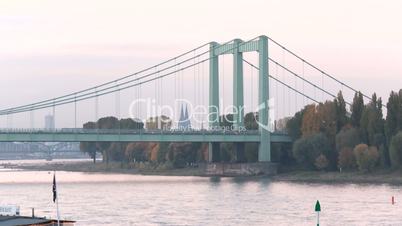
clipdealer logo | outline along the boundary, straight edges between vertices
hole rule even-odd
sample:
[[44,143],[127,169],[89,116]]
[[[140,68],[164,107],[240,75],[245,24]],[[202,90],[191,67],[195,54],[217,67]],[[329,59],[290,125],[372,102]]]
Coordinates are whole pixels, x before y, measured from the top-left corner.
[[[147,119],[160,120],[161,123],[171,123],[176,124],[185,121],[190,121],[199,125],[204,125],[219,124],[219,120],[221,119],[230,124],[235,124],[235,117],[229,117],[229,114],[237,114],[240,112],[244,112],[245,107],[243,105],[239,108],[233,105],[229,105],[222,109],[223,113],[221,116],[219,112],[219,108],[215,106],[193,105],[189,99],[176,99],[173,105],[159,105],[155,99],[149,98],[142,98],[132,101],[129,107],[129,116],[133,119],[140,120],[145,123]],[[253,115],[255,120],[259,127],[270,132],[274,131],[274,99],[271,99],[259,105],[255,110]],[[245,127],[223,126],[218,125],[209,128],[209,130],[237,130],[242,131],[246,130]],[[259,111],[268,111],[269,118],[266,124],[257,116]],[[183,107],[188,115],[184,118],[179,119],[174,113],[183,111]],[[143,119],[139,119],[139,110]],[[220,105],[223,106],[223,100],[220,100]],[[158,117],[163,116],[165,117]]]

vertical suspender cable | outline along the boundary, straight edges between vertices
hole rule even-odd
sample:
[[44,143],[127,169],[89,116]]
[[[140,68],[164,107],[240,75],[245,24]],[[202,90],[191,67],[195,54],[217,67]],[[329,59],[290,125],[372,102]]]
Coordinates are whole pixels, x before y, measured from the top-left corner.
[[[200,96],[201,91],[200,74],[200,60],[198,55],[197,60],[197,73],[196,75],[197,79],[196,84],[198,88],[197,91],[197,97],[198,103],[195,103],[197,104],[193,106],[197,106],[201,104],[201,94]],[[196,119],[195,122],[198,122],[198,127],[199,129],[201,126],[199,120],[200,119]],[[194,128],[197,128],[197,127],[194,126]]]
[[249,65],[250,69],[251,82],[250,86],[251,90],[250,101],[250,112],[253,112],[254,115],[254,109],[255,111],[254,106],[254,83],[253,72],[253,68],[250,66]]
[[30,115],[30,125],[31,131],[34,127],[33,118],[33,112],[34,112],[31,108]]
[[[279,103],[279,90],[278,83],[275,79],[276,89],[276,95],[275,102],[276,100],[275,104],[276,103],[275,107],[276,111],[276,119],[280,118],[279,117],[279,107],[278,109]],[[275,73],[277,78],[279,78],[279,73],[278,66],[279,65],[275,64],[276,69],[276,73]]]
[[120,95],[119,84],[116,83],[116,114],[118,122],[118,126],[119,132],[119,134],[121,129],[121,125],[120,121],[121,119],[120,112]]
[[[305,83],[304,79],[305,69],[305,63],[303,59],[302,61],[302,79],[303,77],[302,86],[302,90],[305,95]],[[306,99],[304,95],[303,97],[303,104],[305,107],[306,103]]]
[[[176,106],[177,100],[177,74],[179,73],[175,72],[173,77],[174,77],[174,88],[173,109],[174,109],[176,113],[177,112]],[[177,114],[175,113],[174,115],[173,115],[175,119],[174,121],[177,121]],[[179,66],[176,66],[175,67],[175,71],[177,71],[178,67]],[[176,60],[175,58],[174,63],[176,65]]]
[[99,118],[98,105],[99,105],[98,100],[98,94],[97,87],[95,87],[95,95],[96,93],[95,98],[95,123],[98,122]]
[[[285,91],[286,93],[284,86],[283,87],[282,97],[283,103],[282,101],[283,111],[283,116],[281,117],[285,117],[286,113],[285,95]],[[284,49],[282,49],[282,63],[285,67],[285,56]],[[286,83],[285,78],[285,71],[282,67],[282,74],[283,82]]]
[[56,128],[56,113],[55,100],[53,100],[53,127]]
[[[294,115],[297,111],[298,107],[298,99],[297,101],[298,97],[297,92],[294,92],[295,103],[294,110]],[[297,79],[294,75],[295,89],[299,88],[297,86]]]
[[[196,60],[195,56],[196,56],[195,50],[194,49],[193,56],[194,54],[193,58],[194,56],[193,62],[194,66],[193,67],[193,86],[194,84],[193,90],[194,88],[193,93],[194,91],[193,95],[194,97],[193,101],[194,101],[193,105],[196,105],[197,99],[196,94],[197,90],[196,83],[196,68],[195,63],[196,65]],[[188,109],[187,110],[188,112]]]
[[[325,74],[321,73],[322,77],[322,84],[321,88],[324,89],[325,89],[324,86],[324,75]],[[322,93],[322,102],[324,103],[325,102],[324,97],[324,92],[320,92]]]
[[225,118],[225,112],[226,114],[225,109],[225,54],[223,54],[222,57],[222,86],[222,114]]
[[74,126],[76,130],[77,128],[77,106],[76,95],[74,98]]
[[[142,112],[141,109],[142,111],[140,104],[141,103],[136,104],[138,105],[138,115],[136,117],[141,120],[146,120],[141,117],[142,116]],[[140,85],[138,87],[138,98],[140,99],[142,98],[141,89],[142,85],[140,82]]]
[[[207,102],[206,104],[205,101],[205,62],[202,62],[202,71],[201,75],[202,89],[202,105],[206,105],[208,106]],[[201,116],[203,117],[202,122],[201,129],[204,129],[204,120],[206,120],[206,115],[203,115],[205,116]]]

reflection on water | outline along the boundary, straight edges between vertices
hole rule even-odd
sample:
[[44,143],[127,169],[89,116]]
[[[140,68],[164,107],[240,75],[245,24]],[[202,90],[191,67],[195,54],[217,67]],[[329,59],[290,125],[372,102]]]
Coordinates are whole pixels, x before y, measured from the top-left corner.
[[[322,209],[321,218],[322,225],[401,225],[402,221],[401,206],[397,199],[402,199],[402,189],[396,186],[378,185],[373,186],[363,185],[332,185],[300,184],[280,182],[272,182],[268,179],[248,180],[223,178],[146,176],[119,174],[110,174],[63,172],[58,172],[57,176],[60,201],[60,210],[63,218],[78,220],[78,225],[314,225],[315,221],[314,205],[316,200],[320,200]],[[35,207],[36,215],[55,217],[55,206],[52,202],[51,184],[52,180],[52,173],[44,171],[12,171],[2,169],[0,173],[0,203],[21,205],[22,215],[30,215],[31,207]],[[391,206],[391,196],[395,196],[396,204]]]

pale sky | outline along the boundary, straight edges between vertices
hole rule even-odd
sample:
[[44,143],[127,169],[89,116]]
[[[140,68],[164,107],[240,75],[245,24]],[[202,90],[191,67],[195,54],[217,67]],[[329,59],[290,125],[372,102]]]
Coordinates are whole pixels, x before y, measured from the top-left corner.
[[396,0],[340,0],[336,1],[310,0],[299,1],[281,0],[250,0],[246,1],[226,0],[213,0],[191,1],[177,0],[117,1],[62,1],[44,0],[38,1],[0,0],[0,77],[1,109],[56,96],[82,89],[126,75],[159,62],[210,41],[224,42],[238,37],[246,40],[263,34],[271,37],[338,78],[369,94],[375,91],[386,100],[390,91],[402,89],[402,1]]

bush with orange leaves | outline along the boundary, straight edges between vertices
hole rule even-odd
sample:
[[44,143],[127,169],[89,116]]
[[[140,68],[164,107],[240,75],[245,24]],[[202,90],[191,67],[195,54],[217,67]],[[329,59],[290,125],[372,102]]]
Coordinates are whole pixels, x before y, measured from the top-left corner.
[[356,167],[356,161],[355,156],[353,152],[353,149],[349,147],[343,147],[340,151],[338,157],[338,167],[342,169],[355,169]]
[[359,170],[364,172],[368,172],[372,171],[378,161],[379,157],[379,153],[376,147],[370,146],[372,147],[369,147],[365,144],[358,144],[354,149],[354,153]]

